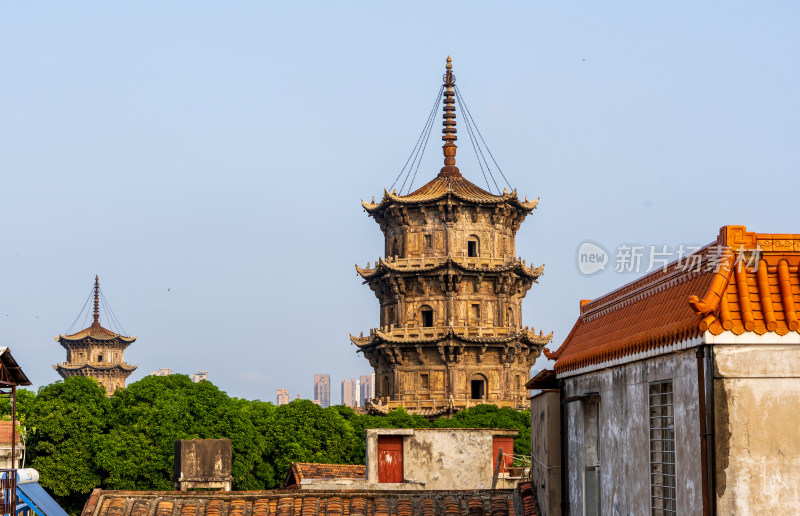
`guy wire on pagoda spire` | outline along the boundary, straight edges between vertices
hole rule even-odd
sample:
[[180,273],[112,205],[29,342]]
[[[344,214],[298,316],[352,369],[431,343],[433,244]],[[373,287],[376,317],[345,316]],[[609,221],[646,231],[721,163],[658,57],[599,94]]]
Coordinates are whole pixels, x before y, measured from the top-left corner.
[[455,84],[455,76],[452,70],[452,59],[448,56],[442,85],[437,93],[434,104],[421,133],[412,151],[388,191],[396,192],[395,187],[403,177],[399,189],[400,195],[411,193],[434,124],[439,103],[443,101],[443,141],[444,165],[438,174],[439,178],[463,177],[456,165],[457,138],[456,121],[456,103],[463,116],[463,120],[479,166],[489,192],[497,191],[497,196],[502,193],[492,168],[496,168],[509,188],[513,188],[495,159],[466,104],[461,91]]
[[94,291],[94,303],[93,322],[93,326],[99,326],[99,277],[97,274],[95,278]]
[[455,144],[457,137],[455,107],[455,94],[454,90],[455,82],[455,76],[452,71],[452,60],[448,55],[444,78],[444,84],[443,133],[442,140],[446,143],[443,145],[444,161],[444,166],[441,170],[439,176],[443,177],[450,176],[461,176],[459,169],[456,166],[456,159],[455,159],[457,147]]

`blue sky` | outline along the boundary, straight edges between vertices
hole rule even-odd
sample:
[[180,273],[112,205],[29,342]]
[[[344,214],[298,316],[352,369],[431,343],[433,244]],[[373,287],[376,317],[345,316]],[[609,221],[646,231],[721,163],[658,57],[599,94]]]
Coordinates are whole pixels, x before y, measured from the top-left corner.
[[[557,346],[575,322],[579,299],[595,297],[637,277],[610,270],[585,278],[576,267],[576,248],[587,238],[612,251],[621,243],[648,245],[708,244],[724,224],[742,224],[757,232],[798,232],[797,189],[799,118],[797,4],[789,2],[591,2],[426,3],[194,2],[6,2],[0,5],[0,99],[0,175],[3,184],[0,225],[0,345],[8,346],[37,386],[59,379],[50,365],[64,360],[64,352],[52,337],[69,329],[98,273],[105,294],[125,328],[139,337],[125,357],[139,366],[132,381],[162,366],[187,373],[208,369],[211,380],[231,395],[272,400],[280,386],[304,397],[311,396],[314,372],[331,373],[335,403],[340,379],[370,372],[347,338],[378,324],[378,301],[355,274],[353,263],[374,262],[383,249],[379,227],[362,211],[359,200],[378,196],[391,184],[412,149],[440,83],[446,56],[451,54],[459,86],[496,159],[519,193],[542,201],[519,231],[516,254],[547,269],[523,303],[523,324],[555,332]],[[441,166],[440,134],[433,135],[415,185],[431,179]],[[482,177],[461,125],[458,160],[462,173],[480,186]]]

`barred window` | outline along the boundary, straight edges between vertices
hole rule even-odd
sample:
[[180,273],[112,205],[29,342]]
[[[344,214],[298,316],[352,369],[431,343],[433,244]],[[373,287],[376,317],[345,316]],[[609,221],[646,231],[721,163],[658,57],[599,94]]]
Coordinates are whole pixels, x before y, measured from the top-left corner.
[[673,381],[650,383],[649,388],[650,453],[651,485],[652,516],[676,515],[675,439],[674,428],[673,397]]

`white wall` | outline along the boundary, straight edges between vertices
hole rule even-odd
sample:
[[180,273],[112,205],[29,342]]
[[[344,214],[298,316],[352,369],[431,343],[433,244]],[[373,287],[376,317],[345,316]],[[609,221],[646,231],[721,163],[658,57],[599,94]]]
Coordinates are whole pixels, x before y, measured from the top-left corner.
[[[600,463],[601,488],[600,495],[602,515],[650,515],[651,499],[650,487],[649,420],[649,383],[672,379],[675,423],[677,489],[676,499],[678,515],[702,514],[702,500],[697,377],[695,348],[571,377],[565,378],[565,396],[577,396],[592,392],[599,392],[599,440],[596,452]],[[570,514],[577,515],[583,514],[583,476],[588,454],[594,453],[594,443],[585,443],[586,435],[592,436],[592,429],[586,428],[584,418],[587,401],[576,401],[566,405],[567,416],[569,489]]]

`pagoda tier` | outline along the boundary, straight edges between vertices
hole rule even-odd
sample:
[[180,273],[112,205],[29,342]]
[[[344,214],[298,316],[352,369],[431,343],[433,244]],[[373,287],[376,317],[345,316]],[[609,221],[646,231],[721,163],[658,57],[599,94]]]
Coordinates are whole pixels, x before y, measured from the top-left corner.
[[99,280],[96,276],[94,290],[94,319],[92,324],[87,328],[75,333],[66,335],[62,334],[54,338],[67,352],[66,361],[52,366],[63,379],[75,376],[88,376],[93,378],[106,388],[107,396],[111,396],[116,389],[125,387],[126,379],[138,367],[124,362],[124,351],[131,344],[136,341],[136,337],[120,335],[101,326],[99,320]]
[[521,301],[544,271],[544,266],[529,266],[515,255],[515,237],[522,222],[538,206],[538,201],[519,200],[516,190],[495,195],[464,179],[455,163],[456,140],[453,78],[449,58],[444,93],[444,166],[435,178],[406,196],[385,190],[381,202],[361,202],[364,209],[379,225],[385,237],[385,256],[373,265],[355,269],[380,302],[380,328],[350,339],[375,369],[375,398],[366,404],[371,412],[382,413],[401,406],[414,413],[434,416],[483,403],[523,409],[528,405],[528,394],[524,387],[532,366],[553,335],[536,334],[521,324]]
[[[528,394],[524,387],[530,371],[543,346],[552,341],[552,333],[545,335],[526,328],[518,330],[477,328],[473,326],[457,327],[438,327],[415,330],[391,328],[373,329],[368,336],[351,337],[351,341],[358,347],[376,371],[383,371],[376,378],[377,395],[367,407],[374,413],[384,413],[400,406],[420,415],[433,416],[451,413],[480,404],[489,403],[504,407],[524,409],[528,401]],[[473,392],[474,382],[486,390],[480,393]]]

